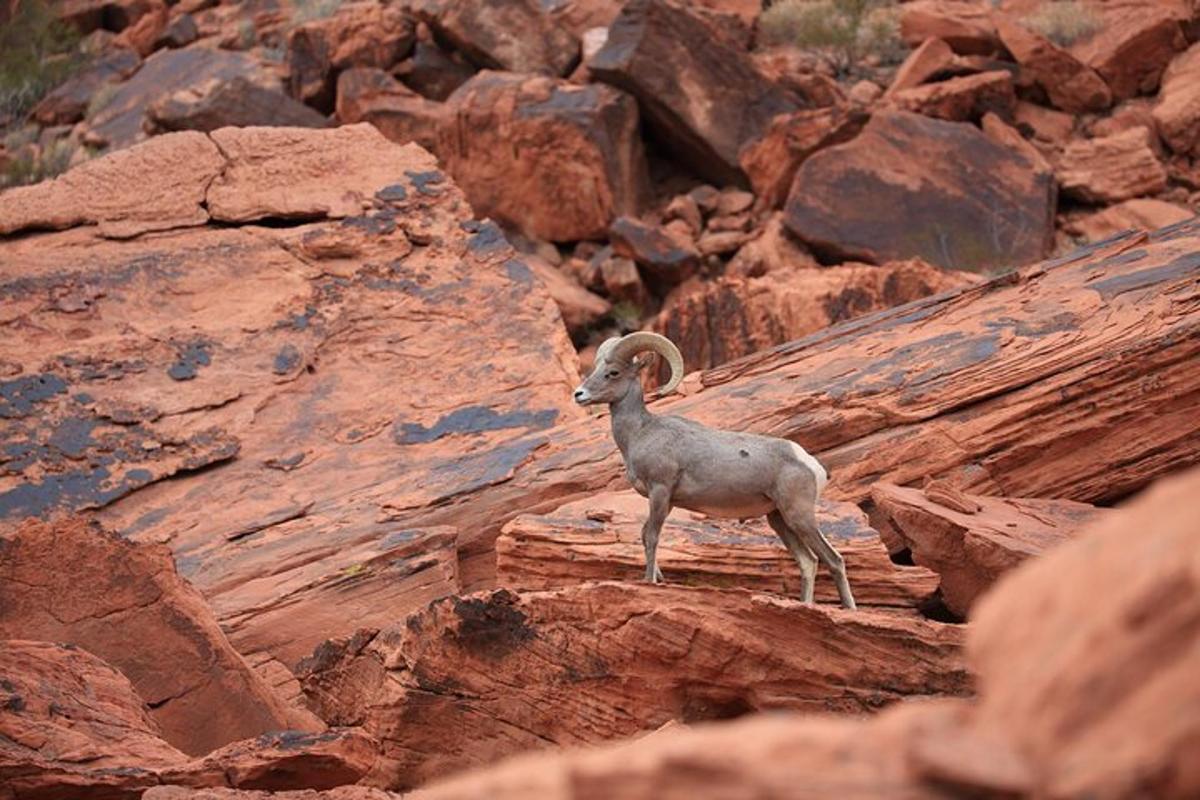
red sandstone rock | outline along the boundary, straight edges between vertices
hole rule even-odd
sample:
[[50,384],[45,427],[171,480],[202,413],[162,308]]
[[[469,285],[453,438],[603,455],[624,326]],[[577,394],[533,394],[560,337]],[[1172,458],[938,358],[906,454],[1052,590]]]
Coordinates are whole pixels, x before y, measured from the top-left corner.
[[1186,43],[1178,22],[1167,9],[1139,4],[1117,10],[1105,16],[1103,29],[1095,36],[1073,46],[1070,52],[1101,75],[1110,88],[1114,99],[1120,100],[1156,91],[1164,69],[1178,51],[1185,49]]
[[[521,515],[506,525],[497,543],[497,580],[503,586],[519,589],[558,589],[589,580],[639,580],[644,573],[644,555],[640,532],[647,513],[647,500],[631,492],[599,495],[565,505],[545,515]],[[799,594],[799,572],[792,558],[763,518],[744,522],[710,519],[677,509],[664,526],[657,559],[669,584],[747,589],[793,595]],[[936,588],[936,577],[926,569],[894,566],[876,532],[867,525],[866,517],[854,504],[824,500],[818,508],[818,524],[845,559],[858,606],[914,608]],[[825,572],[819,571],[816,593],[819,602],[837,602],[837,593]]]
[[566,76],[578,60],[580,47],[579,39],[556,20],[547,7],[535,0],[492,0],[482,4],[468,0],[415,0],[411,5],[414,12],[438,34],[481,67],[523,73],[538,73],[556,77]]
[[[633,0],[626,4],[610,29],[606,44],[587,65],[593,77],[623,89],[637,98],[644,120],[670,149],[672,156],[705,178],[721,185],[744,182],[738,161],[740,148],[763,134],[776,115],[797,110],[798,104],[757,70],[746,53],[713,34],[708,26],[696,16],[663,0]],[[726,113],[734,107],[739,113]]]
[[[0,482],[0,516],[8,520],[60,509],[101,508],[109,526],[134,540],[167,542],[176,553],[181,573],[206,595],[236,649],[275,675],[329,636],[398,617],[432,599],[460,590],[454,530],[404,521],[412,510],[446,503],[502,482],[539,448],[523,437],[584,415],[569,398],[578,376],[574,352],[552,299],[493,224],[473,221],[462,193],[420,148],[392,144],[367,125],[324,131],[270,128],[167,135],[86,165],[112,180],[77,181],[84,167],[63,176],[85,211],[105,202],[145,228],[177,227],[160,235],[113,243],[85,228],[0,239],[3,325],[21,317],[42,331],[37,338],[1,337],[0,442],[39,455],[31,462],[6,460]],[[2,195],[0,226],[5,230],[45,227],[65,188],[52,182]],[[188,199],[203,214],[181,224],[152,190],[165,170],[139,166],[154,148],[178,173],[210,151],[213,168],[175,175],[163,195]],[[256,219],[289,220],[280,227],[256,227]],[[207,214],[222,224],[202,226]]]
[[50,525],[32,521],[0,539],[0,638],[59,641],[82,647],[121,670],[148,704],[163,737],[175,747],[197,756],[232,741],[283,728],[321,729],[321,723],[308,713],[286,707],[230,646],[200,595],[176,574],[168,549],[153,545],[134,545],[78,521]]
[[280,81],[257,61],[245,54],[201,47],[193,47],[176,50],[162,50],[150,56],[128,80],[118,85],[112,96],[88,116],[89,137],[95,141],[102,142],[111,150],[127,147],[145,138],[146,112],[151,105],[178,92],[205,85],[241,78],[269,90],[279,89]]
[[935,36],[924,40],[913,49],[897,70],[895,75],[885,94],[890,95],[896,92],[916,87],[941,75],[949,74],[954,68],[958,58],[947,43]]
[[329,123],[323,115],[283,93],[281,89],[264,87],[239,75],[229,80],[213,79],[206,83],[195,85],[154,101],[146,109],[147,126],[157,131],[197,130],[202,131],[213,131],[223,127],[267,125],[295,127],[326,127]]
[[1063,227],[1070,233],[1090,241],[1098,241],[1130,229],[1148,231],[1175,224],[1195,216],[1192,210],[1170,202],[1148,198],[1135,198],[1118,203],[1099,211],[1066,222]]
[[[679,727],[618,746],[575,752],[530,755],[434,785],[412,795],[414,800],[606,797],[657,798],[791,797],[799,784],[815,796],[876,798],[985,797],[1192,797],[1200,788],[1193,752],[1199,718],[1190,712],[1200,700],[1195,671],[1197,605],[1200,601],[1196,568],[1199,473],[1192,470],[1084,532],[1074,541],[1013,571],[981,603],[967,644],[980,674],[980,701],[905,702],[866,721],[778,714],[692,729]],[[1136,530],[1146,555],[1131,565],[1128,532]]]
[[998,14],[992,19],[1003,44],[1021,66],[1023,71],[1043,88],[1054,106],[1067,112],[1076,113],[1102,110],[1112,103],[1112,95],[1108,86],[1098,74],[1073,56],[1044,37],[1031,31],[1003,14]]
[[131,50],[123,48],[115,48],[98,58],[89,66],[77,73],[44,96],[31,112],[31,118],[44,126],[75,123],[83,118],[93,97],[100,92],[107,91],[132,75],[141,66],[141,58]]
[[689,282],[668,296],[653,328],[678,344],[689,368],[707,368],[814,333],[833,324],[975,282],[969,275],[941,271],[917,259],[878,266],[854,264],[818,269],[773,270],[758,278],[721,277],[715,280]]
[[85,650],[69,645],[37,641],[0,640],[0,790],[6,798],[85,797],[137,798],[145,787],[156,784],[156,770],[186,762],[187,756],[161,739],[156,725],[145,710],[144,703],[123,674]]
[[860,132],[869,117],[864,111],[847,106],[838,105],[812,110],[806,110],[776,117],[760,138],[752,141],[743,146],[739,154],[739,163],[760,201],[767,207],[776,208],[782,205],[792,184],[796,170],[805,159],[822,148],[848,141]]
[[303,683],[316,708],[328,719],[358,719],[382,741],[382,757],[367,784],[408,788],[429,778],[525,750],[557,745],[593,743],[654,729],[675,718],[684,722],[727,717],[766,708],[870,710],[906,694],[965,693],[969,682],[956,657],[962,629],[884,612],[846,612],[748,592],[617,583],[590,583],[551,591],[515,593],[506,590],[446,599],[355,646],[333,642],[309,661]]
[[390,140],[399,144],[414,142],[436,153],[441,127],[447,122],[448,110],[442,103],[430,101],[411,90],[383,70],[369,67],[355,67],[344,71],[338,76],[335,115],[341,123],[369,122]]
[[1157,104],[1152,113],[1159,134],[1174,152],[1183,155],[1200,156],[1200,42],[1174,59],[1163,74],[1162,85]]
[[356,782],[371,770],[377,759],[378,743],[360,729],[330,729],[316,734],[288,730],[263,735],[251,740],[236,742],[185,764],[162,769],[158,777],[162,783],[202,787],[230,786],[245,790],[327,789]]
[[698,266],[699,254],[693,243],[664,229],[649,225],[631,217],[624,216],[614,220],[608,232],[614,251],[618,256],[633,259],[652,280],[668,286],[678,284],[693,274]]
[[123,30],[113,41],[117,46],[129,48],[143,58],[151,54],[157,48],[160,37],[164,34],[169,22],[169,14],[167,4],[161,0],[154,0],[151,8],[134,23]]
[[742,247],[726,265],[726,275],[732,277],[756,277],[777,270],[817,267],[818,263],[812,255],[786,231],[782,212],[775,212],[770,215],[765,223],[757,232],[757,236]]
[[637,105],[630,96],[605,85],[580,86],[540,76],[526,76],[483,71],[459,88],[447,103],[453,111],[438,148],[439,156],[466,194],[476,212],[508,222],[529,236],[556,242],[600,238],[616,216],[636,213],[648,192],[645,160],[638,128]]
[[970,505],[965,506],[942,497],[928,487],[925,491],[880,483],[872,488],[871,496],[879,515],[899,544],[910,551],[915,562],[939,573],[942,599],[953,613],[965,619],[977,598],[995,583],[998,578],[1024,561],[1070,538],[1105,512],[1090,505],[1063,500],[1016,499],[966,495]]
[[1074,116],[1025,101],[1018,101],[1014,114],[1014,123],[1022,131],[1045,142],[1061,145],[1068,141],[1074,129],[1076,120]]
[[991,10],[988,5],[964,0],[917,0],[903,4],[899,21],[901,38],[911,46],[916,46],[930,38],[940,38],[952,47],[955,53],[989,55],[999,50],[1000,45],[991,16]]
[[890,95],[890,104],[897,108],[941,119],[956,121],[976,120],[988,112],[1010,118],[1017,102],[1010,73],[1003,70],[995,70],[941,81],[898,91]]
[[418,40],[414,47],[412,57],[398,66],[394,71],[406,84],[422,95],[436,101],[444,101],[474,74],[475,69],[442,49],[436,43]]
[[980,269],[1010,265],[1042,257],[1048,252],[1052,231],[1054,188],[1051,176],[1039,173],[1025,156],[992,142],[973,126],[893,111],[875,114],[859,136],[846,144],[828,148],[807,159],[798,169],[785,212],[788,229],[816,251],[833,259],[879,262],[918,257],[938,266],[965,269]]
[[563,322],[572,333],[580,333],[612,311],[612,306],[609,301],[587,290],[561,271],[534,255],[525,259],[531,270],[545,286],[547,291],[556,303],[563,318]]
[[415,40],[413,21],[398,8],[371,1],[342,4],[331,17],[307,22],[291,31],[287,41],[287,60],[291,93],[296,98],[325,112],[333,111],[337,75],[342,70],[352,67],[374,67],[386,69],[402,59],[411,51]]
[[362,786],[343,786],[325,791],[307,790],[277,792],[216,788],[199,789],[174,786],[162,786],[149,789],[142,796],[142,800],[399,800],[400,795],[373,788]]
[[1071,142],[1064,150],[1057,164],[1057,178],[1065,194],[1093,203],[1111,203],[1158,192],[1166,187],[1167,173],[1151,147],[1151,132],[1143,128],[1133,128],[1123,132],[1105,137]]

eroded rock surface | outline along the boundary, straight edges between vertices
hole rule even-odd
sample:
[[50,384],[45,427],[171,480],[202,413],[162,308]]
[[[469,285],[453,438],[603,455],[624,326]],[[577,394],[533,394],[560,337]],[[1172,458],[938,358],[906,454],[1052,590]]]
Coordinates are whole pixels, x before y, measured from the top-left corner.
[[478,3],[467,0],[417,0],[411,4],[415,13],[435,31],[482,67],[507,70],[517,73],[537,73],[558,77],[565,76],[579,59],[580,43],[576,35],[551,13],[552,6],[532,0],[491,0],[485,3]]
[[892,546],[910,551],[913,561],[938,573],[942,598],[949,610],[965,619],[975,600],[996,582],[1000,576],[1030,558],[1065,541],[1106,512],[1091,505],[1064,500],[999,498],[962,493],[934,484],[922,490],[879,483],[872,488],[871,497]]
[[[496,543],[498,583],[520,589],[562,588],[588,580],[638,580],[645,574],[641,529],[647,514],[647,500],[631,492],[605,494],[569,503],[545,515],[521,515],[507,525]],[[796,564],[764,519],[741,521],[709,518],[676,509],[662,530],[657,561],[669,583],[724,588],[741,588],[799,596],[799,573]],[[897,567],[889,560],[884,546],[862,512],[851,503],[822,500],[816,517],[823,532],[846,560],[848,574],[859,605],[912,609],[933,592],[937,579],[926,569]],[[837,602],[837,593],[827,573],[819,569],[815,596],[821,602]]]
[[382,758],[367,783],[399,788],[521,751],[555,745],[595,743],[656,728],[674,719],[685,722],[728,717],[767,708],[869,710],[905,695],[968,692],[968,678],[957,658],[962,628],[884,612],[847,612],[749,592],[618,583],[589,583],[552,591],[515,593],[505,590],[445,599],[390,629],[322,647],[307,664],[303,680],[314,707],[329,720],[357,720],[382,741]]
[[195,756],[231,742],[279,729],[319,730],[324,726],[307,712],[287,707],[231,647],[201,596],[176,574],[169,550],[159,545],[133,545],[81,520],[47,523],[31,521],[9,534],[0,534],[0,638],[57,641],[81,647],[120,669],[146,703],[161,735],[175,747]]
[[833,258],[874,262],[919,257],[932,264],[949,268],[983,269],[1015,265],[1042,258],[1049,252],[1055,198],[1053,179],[1018,152],[995,143],[971,125],[930,119],[909,112],[876,113],[860,135],[851,142],[822,150],[806,160],[797,171],[785,211],[788,228],[815,249]]
[[[187,146],[211,155],[213,169],[170,178],[197,215],[187,227],[125,241],[106,241],[88,227],[0,240],[0,322],[9,330],[38,330],[37,335],[0,337],[0,435],[6,454],[0,481],[0,515],[7,519],[63,509],[100,508],[107,525],[134,540],[168,543],[182,574],[205,595],[237,650],[268,671],[262,652],[289,666],[329,635],[354,630],[366,615],[396,616],[459,588],[455,530],[409,521],[408,515],[503,482],[542,445],[547,427],[583,416],[569,396],[578,379],[573,352],[553,300],[493,224],[474,221],[460,191],[420,147],[394,145],[365,124],[324,131],[278,128],[176,134]],[[105,189],[111,206],[143,228],[164,225],[146,188],[161,177],[138,165],[145,148],[158,148],[179,174],[199,160],[164,136],[86,166],[121,179],[76,190],[82,209]],[[7,231],[47,220],[82,167],[53,182],[5,194],[0,221]],[[284,221],[271,228],[250,224],[262,218]],[[204,226],[205,214],[223,222]]]

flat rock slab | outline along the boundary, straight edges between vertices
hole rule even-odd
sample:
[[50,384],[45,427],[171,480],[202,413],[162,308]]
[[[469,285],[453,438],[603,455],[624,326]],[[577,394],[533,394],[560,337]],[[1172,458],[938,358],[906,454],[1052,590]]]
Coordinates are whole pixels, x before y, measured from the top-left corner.
[[785,91],[761,75],[745,51],[715,34],[709,24],[685,9],[662,0],[634,0],[626,4],[611,26],[604,47],[589,60],[588,69],[593,77],[627,91],[637,98],[643,117],[676,157],[701,176],[719,185],[746,182],[737,160],[740,147],[762,135],[775,115],[797,110],[797,105]]
[[[645,572],[641,530],[647,514],[647,500],[631,492],[606,494],[568,504],[548,514],[520,516],[506,525],[497,543],[497,580],[501,585],[519,589],[555,589],[588,580],[640,580]],[[705,518],[677,509],[668,518],[659,541],[658,562],[668,583],[723,588],[742,588],[799,596],[799,568],[764,519],[744,521]],[[851,503],[823,500],[818,507],[818,525],[846,560],[848,576],[859,606],[914,608],[936,588],[936,577],[926,569],[895,566],[862,511]],[[837,603],[837,592],[824,568],[819,569],[815,596],[819,602]]]
[[1001,498],[961,493],[932,486],[922,490],[880,483],[873,486],[871,495],[881,523],[895,545],[909,550],[915,562],[939,574],[942,599],[951,611],[965,619],[975,600],[1004,574],[1025,560],[1067,540],[1108,512],[1090,505],[1066,500]]
[[[212,175],[197,169],[171,181],[193,189],[194,209],[220,221],[114,242],[89,227],[0,239],[0,326],[36,333],[0,337],[0,519],[98,507],[108,526],[135,540],[168,543],[183,575],[206,596],[239,651],[270,670],[262,651],[289,666],[326,638],[355,629],[358,615],[398,615],[458,588],[454,530],[404,521],[408,514],[503,481],[538,449],[548,427],[585,416],[569,398],[578,378],[575,355],[552,298],[494,224],[475,221],[462,194],[429,154],[414,145],[396,146],[366,124],[328,130],[256,128],[170,134],[86,165],[113,180],[79,182],[81,209],[105,189],[121,216],[144,228],[168,224],[137,199],[157,180],[150,168],[115,170],[110,159],[141,161],[148,147],[183,173],[194,151],[212,154]],[[9,231],[50,220],[77,170],[54,182],[24,189],[19,207],[0,205],[0,223]],[[274,227],[248,224],[265,217]]]
[[1069,142],[1058,158],[1055,171],[1064,194],[1089,203],[1113,203],[1161,191],[1167,186],[1168,174],[1152,148],[1152,132],[1143,127],[1135,127],[1107,136]]
[[654,729],[670,721],[718,719],[764,709],[866,711],[913,694],[964,694],[970,682],[959,658],[963,629],[884,612],[845,612],[750,592],[612,583],[589,583],[552,591],[516,593],[504,590],[441,600],[390,629],[323,647],[305,667],[302,680],[315,709],[329,720],[357,719],[382,741],[382,756],[366,783],[399,788],[525,750],[593,743]]
[[840,260],[863,260],[875,263],[917,257],[940,267],[981,270],[1020,264],[1047,256],[1052,238],[1055,189],[1053,178],[1020,153],[992,141],[972,125],[932,119],[904,111],[876,113],[860,135],[848,143],[824,149],[807,159],[797,171],[785,210],[787,228],[816,251]]

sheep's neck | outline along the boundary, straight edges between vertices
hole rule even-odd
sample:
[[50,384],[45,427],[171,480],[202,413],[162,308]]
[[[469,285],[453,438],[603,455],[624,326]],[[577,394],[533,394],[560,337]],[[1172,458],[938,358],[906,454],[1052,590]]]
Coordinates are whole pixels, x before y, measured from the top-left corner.
[[621,398],[611,405],[611,423],[613,436],[623,457],[627,454],[628,448],[633,439],[646,423],[650,421],[651,415],[646,408],[640,384],[635,382]]

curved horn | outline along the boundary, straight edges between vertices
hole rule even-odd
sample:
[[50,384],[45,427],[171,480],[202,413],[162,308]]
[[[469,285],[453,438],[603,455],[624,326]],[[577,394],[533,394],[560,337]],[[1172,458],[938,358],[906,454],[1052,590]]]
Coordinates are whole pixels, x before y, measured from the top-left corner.
[[663,357],[670,367],[671,373],[668,382],[657,390],[657,395],[662,396],[670,393],[678,386],[684,376],[684,360],[678,348],[666,337],[653,332],[639,331],[623,336],[612,349],[610,357],[616,359],[631,359],[635,354],[645,351],[652,351]]
[[593,359],[594,368],[599,365],[605,362],[610,358],[615,347],[621,341],[621,337],[611,337],[602,342],[597,349]]

